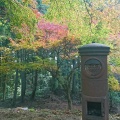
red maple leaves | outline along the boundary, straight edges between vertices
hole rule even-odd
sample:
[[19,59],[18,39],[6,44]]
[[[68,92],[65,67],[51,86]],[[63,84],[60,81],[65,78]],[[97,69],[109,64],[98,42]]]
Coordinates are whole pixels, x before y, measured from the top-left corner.
[[43,39],[46,40],[48,40],[52,42],[53,41],[59,40],[67,36],[68,32],[68,27],[64,25],[56,24],[50,22],[44,21],[46,20],[42,20],[38,22],[38,27],[41,31],[42,30],[43,35]]

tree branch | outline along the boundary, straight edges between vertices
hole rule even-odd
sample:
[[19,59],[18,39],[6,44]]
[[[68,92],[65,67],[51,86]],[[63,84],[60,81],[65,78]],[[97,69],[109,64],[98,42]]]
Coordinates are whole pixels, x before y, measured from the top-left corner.
[[83,1],[85,5],[86,10],[90,18],[90,22],[89,22],[91,33],[92,31],[92,25],[91,27],[92,19],[92,15],[90,13],[86,3],[86,0],[83,0]]

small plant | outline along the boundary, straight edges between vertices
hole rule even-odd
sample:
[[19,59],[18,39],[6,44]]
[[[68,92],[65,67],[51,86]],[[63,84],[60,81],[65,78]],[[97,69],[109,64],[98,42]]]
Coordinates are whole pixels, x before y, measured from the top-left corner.
[[29,111],[31,112],[35,112],[35,109],[34,108],[30,108]]
[[110,76],[108,80],[109,80],[109,84],[108,82],[109,86],[109,97],[110,109],[111,112],[111,109],[115,107],[115,109],[120,102],[120,93],[119,95],[120,91],[120,86],[118,81],[114,76]]

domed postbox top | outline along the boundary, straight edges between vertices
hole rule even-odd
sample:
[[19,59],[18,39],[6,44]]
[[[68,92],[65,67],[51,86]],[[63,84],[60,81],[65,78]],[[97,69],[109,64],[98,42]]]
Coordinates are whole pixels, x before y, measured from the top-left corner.
[[92,44],[88,44],[83,46],[79,48],[79,51],[80,55],[108,55],[108,54],[110,51],[110,47],[107,46],[103,44],[95,43],[90,43]]

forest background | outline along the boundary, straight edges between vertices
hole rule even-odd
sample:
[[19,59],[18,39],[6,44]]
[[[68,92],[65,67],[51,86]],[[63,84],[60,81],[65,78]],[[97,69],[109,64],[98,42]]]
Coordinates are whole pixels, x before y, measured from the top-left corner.
[[105,44],[111,47],[111,51],[108,60],[108,76],[109,92],[110,110],[115,107],[119,112],[120,98],[120,32],[120,0],[73,0],[16,0],[1,0],[0,3],[0,65],[0,100],[3,101],[10,100],[8,107],[16,107],[20,101],[20,103],[24,103],[26,99],[30,101],[33,101],[38,98],[48,98],[54,95],[55,96],[59,97],[60,100],[66,100],[68,104],[68,109],[72,110],[72,102],[76,101],[81,104],[81,78],[80,65],[81,67],[80,57],[78,53],[78,48],[83,45],[94,42]]

